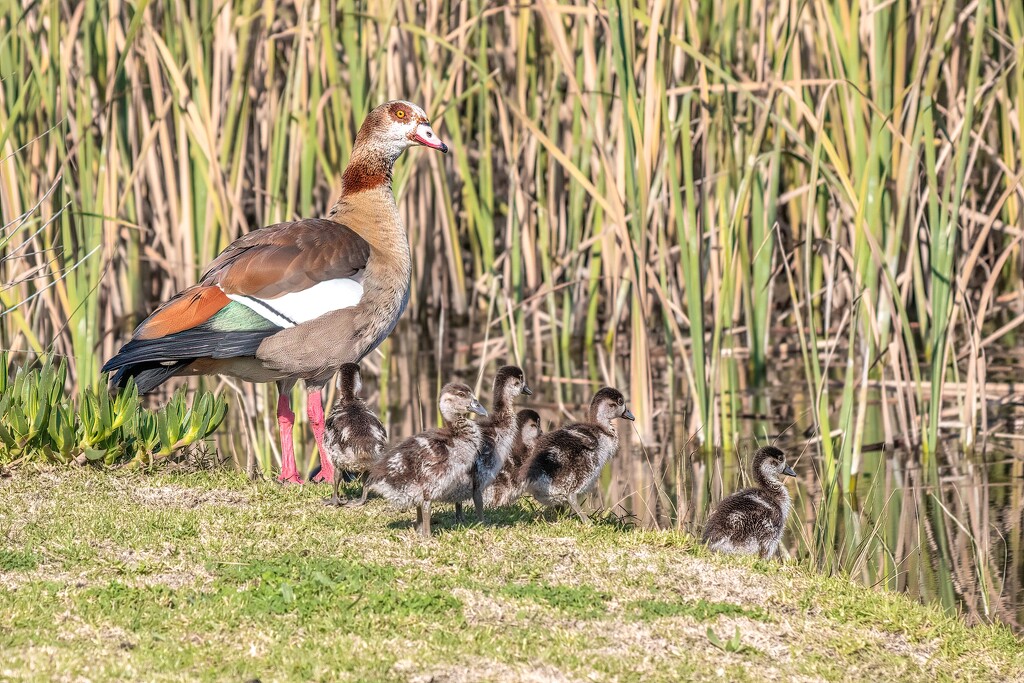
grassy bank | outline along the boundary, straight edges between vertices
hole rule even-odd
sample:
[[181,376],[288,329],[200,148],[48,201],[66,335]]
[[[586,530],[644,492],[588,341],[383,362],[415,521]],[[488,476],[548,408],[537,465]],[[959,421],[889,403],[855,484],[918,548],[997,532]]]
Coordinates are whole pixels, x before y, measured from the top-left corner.
[[809,574],[796,566],[711,556],[683,534],[537,517],[525,506],[495,516],[491,526],[454,528],[448,509],[435,517],[437,536],[423,541],[412,532],[409,515],[394,513],[377,500],[363,510],[332,510],[318,504],[325,487],[282,488],[270,483],[251,484],[238,474],[110,475],[87,470],[18,470],[0,482],[0,677],[6,680],[110,679],[345,680],[677,680],[684,679],[933,680],[937,679],[1012,680],[1024,677],[1024,649],[1001,627],[971,627],[900,595],[861,588],[841,579]]

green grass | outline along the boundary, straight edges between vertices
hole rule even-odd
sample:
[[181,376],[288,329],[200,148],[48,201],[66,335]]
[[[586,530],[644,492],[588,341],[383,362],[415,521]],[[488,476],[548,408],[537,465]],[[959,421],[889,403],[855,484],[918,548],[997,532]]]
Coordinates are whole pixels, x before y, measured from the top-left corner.
[[694,602],[685,602],[650,599],[633,601],[628,607],[635,613],[636,618],[643,620],[650,620],[666,617],[686,616],[698,621],[706,621],[721,615],[729,615],[746,616],[752,619],[763,621],[771,620],[765,611],[758,608],[747,609],[739,605],[725,602],[711,602],[701,599]]
[[[1024,676],[1024,650],[1005,627],[974,627],[896,594],[857,587],[845,580],[810,574],[794,565],[710,555],[684,534],[541,517],[523,506],[492,514],[492,525],[455,527],[450,509],[435,515],[436,536],[424,541],[409,527],[410,515],[395,513],[377,499],[362,510],[335,510],[319,505],[326,487],[283,488],[271,483],[251,484],[235,473],[137,474],[22,468],[0,481],[0,676],[14,680],[90,679],[205,680],[523,680],[696,680],[722,675],[729,680],[761,680],[764,676],[904,680],[1003,680]],[[725,641],[740,632],[737,651],[722,651],[709,640],[708,628]]]
[[605,614],[608,608],[609,594],[596,591],[593,587],[587,585],[579,586],[568,586],[529,583],[521,585],[512,585],[503,589],[502,594],[510,597],[519,602],[526,600],[548,606],[561,614],[581,619],[588,618],[596,618]]
[[8,571],[11,570],[30,570],[35,569],[38,565],[38,559],[34,554],[21,551],[4,548],[0,550],[0,570]]

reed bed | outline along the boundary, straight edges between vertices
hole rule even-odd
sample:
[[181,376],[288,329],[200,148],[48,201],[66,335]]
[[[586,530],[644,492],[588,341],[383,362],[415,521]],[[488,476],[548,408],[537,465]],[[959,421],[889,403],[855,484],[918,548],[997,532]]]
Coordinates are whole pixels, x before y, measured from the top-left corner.
[[[362,116],[377,103],[398,96],[423,104],[454,154],[406,154],[394,180],[415,256],[409,317],[440,338],[456,327],[485,328],[487,339],[445,361],[516,359],[547,380],[552,407],[565,413],[580,379],[618,384],[627,392],[643,442],[669,451],[729,452],[740,441],[744,391],[768,384],[780,352],[800,359],[803,409],[815,428],[814,453],[823,503],[809,537],[823,565],[844,565],[837,539],[859,466],[866,422],[880,419],[879,440],[905,445],[932,471],[944,434],[971,449],[990,432],[989,403],[1007,394],[988,374],[991,349],[1017,342],[1024,317],[1024,6],[1017,0],[786,1],[740,0],[557,3],[453,2],[280,2],[181,0],[95,3],[0,0],[0,347],[18,354],[68,356],[71,389],[96,386],[101,365],[156,303],[191,283],[220,249],[246,230],[274,222],[326,213]],[[229,385],[236,391],[220,445],[269,465],[275,455],[272,388]],[[378,358],[383,410],[398,403],[389,378],[411,376],[419,361],[389,341]],[[653,483],[658,500],[680,489],[672,473]],[[430,397],[437,378],[411,381]],[[881,417],[868,399],[884,388]],[[636,487],[656,467],[640,462]]]

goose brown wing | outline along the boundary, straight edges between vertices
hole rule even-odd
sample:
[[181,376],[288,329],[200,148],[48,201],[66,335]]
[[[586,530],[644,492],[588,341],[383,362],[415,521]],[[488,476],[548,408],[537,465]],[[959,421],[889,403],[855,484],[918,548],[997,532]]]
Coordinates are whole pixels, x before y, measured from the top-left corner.
[[366,267],[370,253],[369,244],[348,226],[326,219],[307,219],[264,227],[253,231],[237,239],[212,262],[200,280],[201,285],[218,285],[225,293],[267,299],[302,291],[325,281],[351,277]]
[[140,324],[131,338],[104,366],[104,371],[117,371],[112,381],[121,386],[134,375],[142,391],[149,391],[199,358],[222,360],[255,355],[263,339],[334,310],[353,307],[362,299],[361,274],[369,261],[370,245],[350,228],[330,220],[311,219],[262,227],[235,240],[211,264],[198,283],[169,299]]

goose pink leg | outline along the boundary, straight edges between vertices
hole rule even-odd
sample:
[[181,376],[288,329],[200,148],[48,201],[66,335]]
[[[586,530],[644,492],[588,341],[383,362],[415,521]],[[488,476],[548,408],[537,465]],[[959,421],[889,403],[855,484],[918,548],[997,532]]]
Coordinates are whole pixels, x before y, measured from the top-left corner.
[[307,403],[307,414],[318,446],[321,469],[313,481],[320,482],[333,482],[334,470],[324,448],[323,441],[325,429],[325,417],[322,402],[321,392],[317,390],[309,393]]
[[298,473],[295,458],[293,442],[293,428],[295,416],[290,407],[290,402],[287,394],[283,393],[279,396],[277,412],[280,435],[282,460],[282,468],[278,480],[283,483],[301,483],[301,479]]

